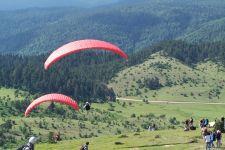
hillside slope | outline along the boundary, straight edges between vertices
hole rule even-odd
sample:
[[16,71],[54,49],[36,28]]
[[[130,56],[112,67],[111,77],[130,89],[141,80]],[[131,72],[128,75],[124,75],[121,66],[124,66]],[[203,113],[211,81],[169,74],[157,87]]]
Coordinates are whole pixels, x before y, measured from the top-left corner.
[[159,53],[155,53],[149,57],[146,61],[141,64],[133,66],[124,70],[120,72],[112,79],[110,84],[113,88],[118,97],[129,97],[150,100],[157,100],[180,101],[212,101],[216,102],[224,100],[224,96],[225,91],[224,86],[225,80],[224,73],[225,69],[221,66],[214,63],[210,61],[199,63],[194,67],[190,67],[182,63],[176,59],[169,57]]
[[[35,148],[40,149],[59,149],[67,147],[70,149],[74,147],[80,146],[81,142],[87,141],[87,140],[91,142],[91,147],[101,149],[110,145],[114,148],[123,148],[127,147],[134,148],[143,146],[147,144],[151,148],[154,144],[157,148],[161,148],[162,144],[173,144],[175,139],[171,140],[171,134],[178,134],[185,140],[184,145],[182,144],[182,140],[178,140],[181,144],[173,146],[176,148],[187,146],[185,143],[196,137],[197,141],[198,142],[193,145],[194,147],[202,145],[199,130],[192,132],[182,132],[181,128],[183,127],[182,121],[191,116],[194,118],[196,124],[199,119],[206,116],[211,120],[221,116],[224,114],[224,105],[180,104],[157,104],[138,102],[126,102],[118,101],[114,103],[93,103],[91,111],[88,113],[82,110],[78,112],[71,109],[67,106],[55,104],[55,108],[51,111],[48,103],[43,104],[35,110],[33,110],[29,117],[25,118],[23,113],[25,109],[23,108],[31,98],[25,99],[22,101],[16,98],[2,99],[1,97],[0,106],[0,113],[1,117],[0,122],[0,129],[1,139],[0,148],[6,149],[15,148],[25,143],[29,137],[35,135],[40,138],[40,144]],[[50,133],[60,133],[62,141],[57,144],[50,144],[49,137]],[[157,130],[164,130],[149,133],[145,132],[150,124],[151,126],[154,122],[157,126]],[[160,138],[155,138],[155,143],[149,143],[148,140],[153,138],[159,134],[164,140]],[[115,144],[115,142],[121,142],[125,144],[119,145]],[[147,140],[140,140],[143,136],[149,139]],[[5,89],[1,89],[0,93],[5,91]]]
[[180,38],[180,39],[194,43],[199,42],[197,43],[206,42],[211,42],[224,41],[225,39],[225,35],[224,37],[225,31],[225,18],[221,18],[221,19],[211,21],[203,24],[197,29],[195,29],[192,33],[191,31],[184,36]]

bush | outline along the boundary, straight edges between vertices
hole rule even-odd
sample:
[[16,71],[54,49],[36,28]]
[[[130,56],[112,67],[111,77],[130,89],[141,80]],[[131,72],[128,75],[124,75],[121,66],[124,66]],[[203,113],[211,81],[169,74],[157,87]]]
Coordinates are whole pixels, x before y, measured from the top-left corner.
[[48,137],[48,142],[51,143],[56,143],[56,141],[54,139],[54,132],[49,132]]
[[132,113],[131,118],[135,118],[136,116],[137,115],[133,114]]
[[146,87],[152,90],[156,90],[161,88],[162,86],[160,82],[158,77],[154,77],[156,78],[149,78],[144,80],[144,83],[145,87]]
[[116,134],[121,134],[123,132],[119,129],[118,128],[116,132],[118,133]]
[[114,111],[116,110],[112,107],[108,108],[108,111]]
[[125,135],[121,135],[121,136],[118,137],[120,138],[127,138],[129,136]]
[[172,125],[179,125],[180,123],[181,122],[177,121],[176,117],[172,117],[174,118],[170,118],[169,121]]
[[139,133],[138,132],[133,135],[136,136],[137,136],[141,134]]
[[224,133],[225,133],[224,124],[224,122],[220,120],[217,120],[215,124],[214,130],[215,128],[215,130],[219,130]]
[[115,145],[123,145],[125,143],[119,142],[115,142]]

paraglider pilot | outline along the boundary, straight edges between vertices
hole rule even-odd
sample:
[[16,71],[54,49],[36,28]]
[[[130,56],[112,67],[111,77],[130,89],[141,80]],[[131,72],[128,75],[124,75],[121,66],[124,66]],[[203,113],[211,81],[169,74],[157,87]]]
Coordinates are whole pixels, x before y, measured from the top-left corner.
[[30,138],[27,144],[22,146],[23,147],[21,147],[16,150],[34,150],[34,145],[37,141],[39,139],[37,138],[33,136],[33,137]]
[[81,150],[88,150],[88,148],[89,142],[85,142],[87,143],[83,145],[80,149]]
[[88,102],[86,102],[83,108],[87,111],[89,111],[91,107],[90,103]]

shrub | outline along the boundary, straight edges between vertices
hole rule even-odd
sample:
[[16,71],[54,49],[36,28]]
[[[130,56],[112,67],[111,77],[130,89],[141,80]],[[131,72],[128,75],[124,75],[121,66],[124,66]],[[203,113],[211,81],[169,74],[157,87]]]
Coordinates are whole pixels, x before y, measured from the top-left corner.
[[125,143],[119,142],[115,142],[115,145],[123,145]]
[[131,116],[131,118],[135,118],[137,116],[133,113]]
[[48,142],[51,143],[56,143],[56,141],[54,139],[54,132],[49,132],[48,137]]
[[118,137],[120,138],[127,138],[129,136],[125,135],[121,135],[121,136]]
[[158,77],[154,77],[156,78],[149,78],[144,80],[144,83],[145,87],[146,87],[152,90],[156,90],[161,88],[162,86],[160,82]]

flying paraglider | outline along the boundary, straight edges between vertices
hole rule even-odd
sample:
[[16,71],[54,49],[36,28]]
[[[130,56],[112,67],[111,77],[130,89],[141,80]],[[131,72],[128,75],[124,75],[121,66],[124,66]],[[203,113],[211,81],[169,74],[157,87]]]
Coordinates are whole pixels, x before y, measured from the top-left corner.
[[51,102],[56,102],[69,105],[70,106],[76,110],[79,110],[79,107],[77,103],[71,98],[67,96],[60,94],[53,93],[55,94],[48,94],[40,97],[32,102],[27,108],[25,112],[25,117],[27,117],[32,110],[42,103],[50,101]]
[[126,53],[121,50],[121,49],[114,45],[110,43],[103,41],[91,39],[87,39],[85,40],[81,40],[72,42],[65,45],[64,45],[56,50],[52,52],[45,62],[44,66],[46,70],[56,62],[63,58],[63,57],[67,56],[71,54],[77,53],[81,51],[92,49],[98,49],[110,51],[115,53],[126,59],[128,59],[128,57]]

